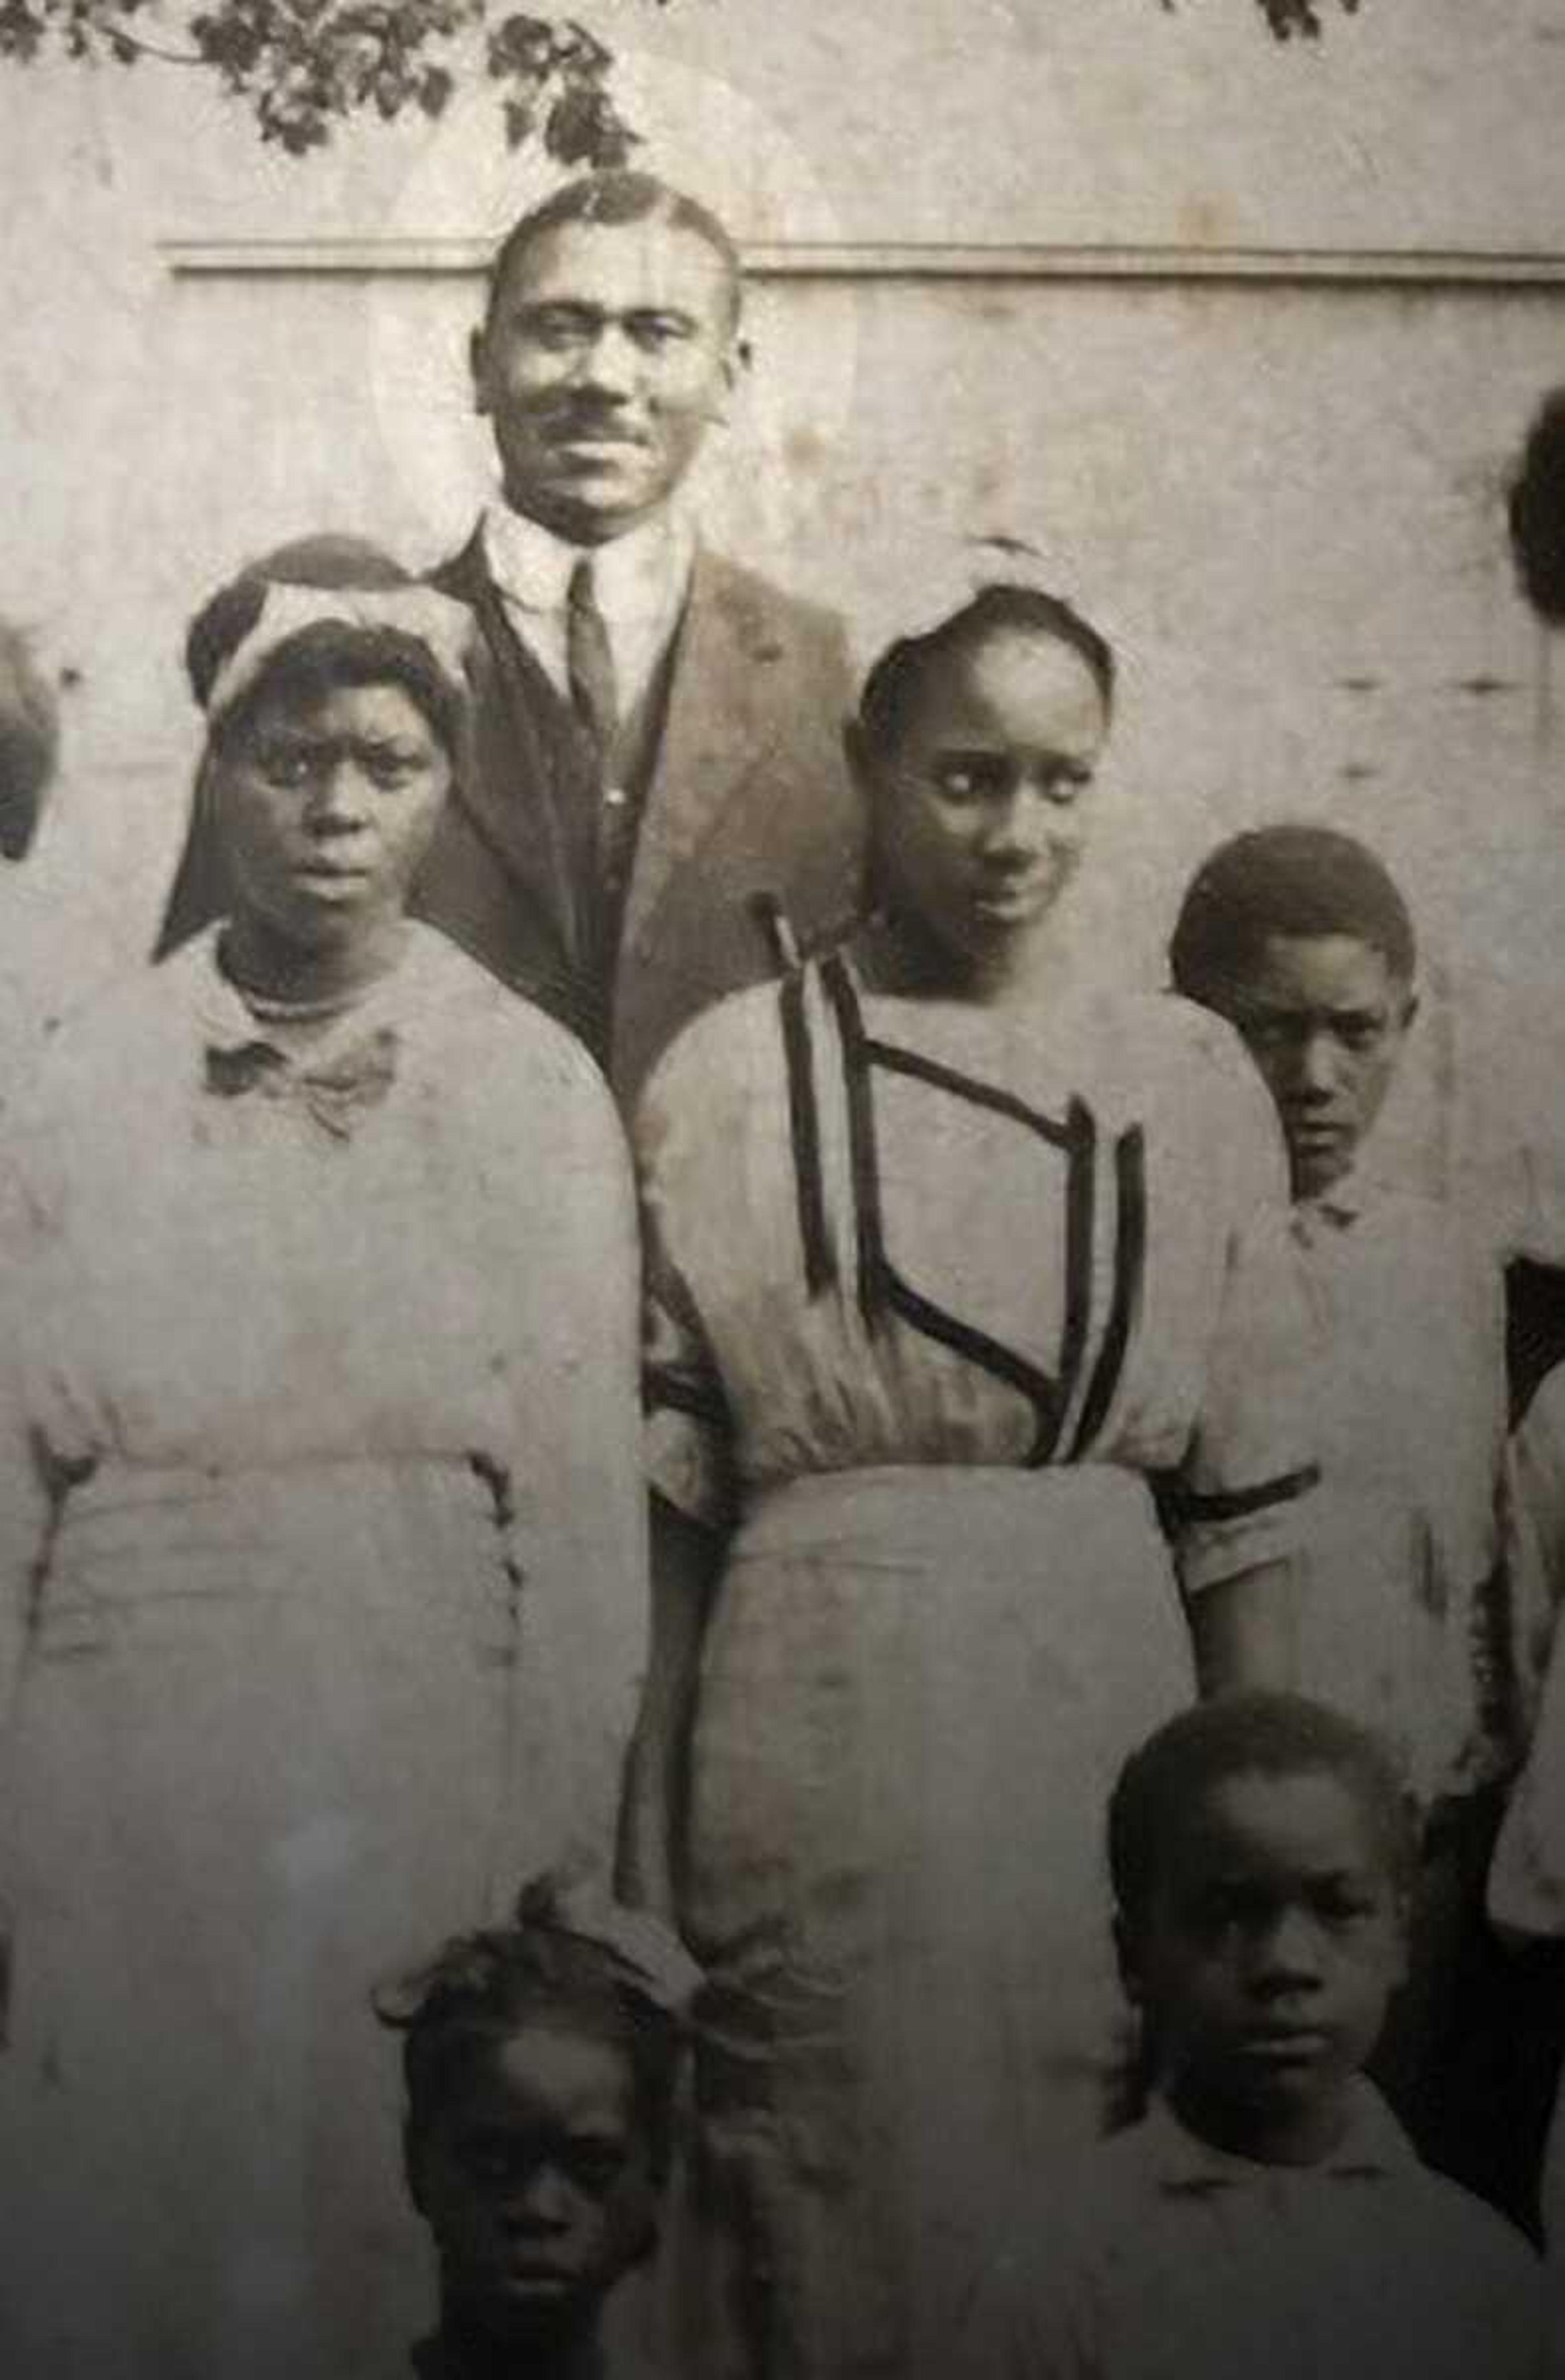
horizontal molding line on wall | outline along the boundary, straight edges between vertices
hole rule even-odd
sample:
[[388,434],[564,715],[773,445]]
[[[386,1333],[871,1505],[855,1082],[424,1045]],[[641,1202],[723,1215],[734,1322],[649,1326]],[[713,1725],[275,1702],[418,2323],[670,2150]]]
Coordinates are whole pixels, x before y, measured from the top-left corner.
[[[1565,285],[1565,253],[1445,250],[1296,249],[1203,247],[802,243],[754,244],[744,250],[746,272],[758,281],[913,281],[954,280],[1409,287],[1432,290],[1560,287]],[[178,278],[273,276],[431,277],[475,274],[486,266],[492,247],[479,238],[322,237],[297,239],[164,240],[158,249],[167,269]]]

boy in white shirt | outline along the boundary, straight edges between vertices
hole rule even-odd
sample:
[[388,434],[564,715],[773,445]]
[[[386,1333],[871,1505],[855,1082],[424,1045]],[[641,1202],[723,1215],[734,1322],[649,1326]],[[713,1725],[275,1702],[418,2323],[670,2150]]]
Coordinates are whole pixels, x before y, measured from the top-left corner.
[[1501,1266],[1449,1206],[1382,1179],[1366,1150],[1418,1013],[1414,929],[1399,890],[1378,857],[1357,840],[1321,827],[1281,825],[1240,835],[1208,856],[1187,890],[1170,949],[1174,987],[1235,1025],[1273,1098],[1288,1150],[1296,1237],[1314,1328],[1307,1408],[1323,1478],[1315,1504],[1308,1592],[1301,1600],[1297,1688],[1343,1709],[1387,1737],[1425,1806],[1502,1772],[1511,1753],[1504,1702],[1501,1501],[1507,1420]]
[[1245,1693],[1196,1706],[1160,1730],[1125,1767],[1110,1804],[1110,1839],[1122,1973],[1146,2026],[1158,2088],[1146,2117],[1096,2152],[1069,2210],[1049,2212],[996,2267],[991,2293],[954,2365],[1017,2380],[1364,2380],[1412,2371],[1427,2380],[1536,2380],[1544,2366],[1541,2275],[1523,2239],[1480,2202],[1425,2168],[1362,2070],[1404,1966],[1404,1917],[1412,1847],[1405,1803],[1392,1766],[1372,1739],[1342,1716],[1294,1696]]

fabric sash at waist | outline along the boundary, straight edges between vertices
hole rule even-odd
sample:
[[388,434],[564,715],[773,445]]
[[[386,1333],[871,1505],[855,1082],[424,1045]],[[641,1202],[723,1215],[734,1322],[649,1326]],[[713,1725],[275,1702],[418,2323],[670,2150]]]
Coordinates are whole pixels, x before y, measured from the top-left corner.
[[1015,1573],[1020,1555],[1025,1566],[1049,1563],[1085,1542],[1092,1546],[1095,1566],[1111,1559],[1117,1543],[1137,1570],[1146,1563],[1148,1543],[1161,1544],[1150,1491],[1142,1475],[1110,1464],[1064,1467],[889,1466],[807,1476],[757,1493],[730,1548],[729,1569],[749,1560],[804,1554],[833,1558],[866,1571],[928,1571],[943,1551],[961,1560],[965,1573]]
[[346,1604],[379,1602],[414,1577],[430,1602],[470,1598],[474,1578],[491,1576],[503,1594],[508,1524],[503,1483],[466,1455],[408,1452],[395,1455],[312,1459],[252,1468],[164,1466],[107,1460],[65,1496],[39,1598],[39,1617],[46,1637],[68,1626],[72,1613],[183,1600],[253,1600],[306,1596]]

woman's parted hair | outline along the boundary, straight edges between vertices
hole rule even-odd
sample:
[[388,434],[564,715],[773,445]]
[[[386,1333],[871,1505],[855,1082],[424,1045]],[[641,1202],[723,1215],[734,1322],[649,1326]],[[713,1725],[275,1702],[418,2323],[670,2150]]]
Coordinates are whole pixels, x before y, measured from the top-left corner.
[[1003,635],[1040,636],[1064,645],[1083,662],[1098,688],[1107,716],[1112,713],[1116,678],[1116,658],[1107,639],[1064,599],[1027,584],[997,581],[981,587],[970,600],[931,629],[894,640],[875,661],[865,681],[858,707],[858,724],[868,746],[882,753],[894,749],[911,709],[920,675],[933,662],[976,650],[992,637]]

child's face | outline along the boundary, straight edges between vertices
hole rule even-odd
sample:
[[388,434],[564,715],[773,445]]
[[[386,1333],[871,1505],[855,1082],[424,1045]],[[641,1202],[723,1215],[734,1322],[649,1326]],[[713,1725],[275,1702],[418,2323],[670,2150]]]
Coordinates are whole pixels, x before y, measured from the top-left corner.
[[1238,1773],[1210,1786],[1167,1832],[1150,1906],[1124,1943],[1127,1983],[1148,2018],[1159,2055],[1159,2081],[1192,2124],[1244,2153],[1265,2154],[1268,2147],[1306,2157],[1329,2146],[1343,2088],[1376,2046],[1389,1995],[1403,1975],[1401,1905],[1374,1829],[1350,1786],[1327,1772],[1277,1776]]
[[486,2337],[521,2341],[571,2326],[645,2250],[650,2235],[655,2192],[628,2055],[614,2043],[571,2030],[560,2023],[531,2022],[473,2058],[412,2146],[411,2179],[417,2202],[434,2236],[441,2261],[443,2303]]
[[1407,985],[1396,979],[1382,952],[1349,935],[1293,936],[1273,934],[1247,978],[1233,988],[1231,1013],[1277,1106],[1289,1153],[1293,1194],[1297,1198],[1318,1196],[1351,1170],[1361,1144],[1380,1112],[1395,1073],[1415,1006]]

